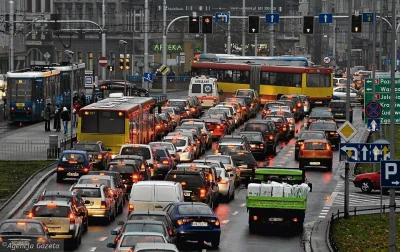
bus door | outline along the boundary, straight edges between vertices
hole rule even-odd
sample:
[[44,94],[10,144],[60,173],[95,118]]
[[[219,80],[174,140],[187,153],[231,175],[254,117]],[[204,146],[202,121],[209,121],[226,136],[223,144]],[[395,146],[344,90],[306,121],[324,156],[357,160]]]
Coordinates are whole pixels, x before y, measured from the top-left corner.
[[[33,104],[35,104],[36,102],[35,108],[36,113],[35,113],[37,117],[41,117],[42,111],[44,111],[45,105],[45,101],[44,86],[43,86],[44,84],[42,80],[34,80],[35,89],[36,95],[36,101],[35,100]],[[34,110],[33,107],[32,110]]]
[[129,140],[131,144],[139,144],[140,142],[140,125],[139,121],[140,121],[138,113],[134,113],[134,114],[130,119],[129,125],[130,133],[130,138]]

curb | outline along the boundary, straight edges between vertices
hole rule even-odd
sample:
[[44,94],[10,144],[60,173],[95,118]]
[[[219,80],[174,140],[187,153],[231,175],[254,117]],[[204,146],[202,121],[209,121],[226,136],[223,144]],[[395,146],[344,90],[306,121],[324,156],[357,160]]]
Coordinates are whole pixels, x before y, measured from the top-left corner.
[[32,196],[34,192],[36,192],[40,185],[41,185],[51,176],[56,172],[56,168],[54,168],[47,173],[41,178],[39,180],[31,189],[16,206],[3,218],[4,220],[9,219],[11,219],[16,213],[16,212],[20,210],[21,206],[25,205],[27,202]]
[[37,174],[50,167],[57,163],[57,161],[54,162],[49,165],[40,169],[33,174],[26,180],[25,181],[17,190],[13,195],[11,195],[9,199],[0,207],[0,211],[2,211],[16,196],[26,185],[29,182],[33,179],[33,177],[37,175]]
[[304,242],[304,251],[307,252],[312,252],[311,240],[311,236],[312,232],[315,222],[316,221],[305,223],[303,227],[304,229],[302,237],[302,241]]
[[328,227],[326,231],[326,242],[330,252],[334,252],[333,248],[332,248],[330,239],[331,235],[330,236],[331,226],[332,224],[330,220],[328,220]]

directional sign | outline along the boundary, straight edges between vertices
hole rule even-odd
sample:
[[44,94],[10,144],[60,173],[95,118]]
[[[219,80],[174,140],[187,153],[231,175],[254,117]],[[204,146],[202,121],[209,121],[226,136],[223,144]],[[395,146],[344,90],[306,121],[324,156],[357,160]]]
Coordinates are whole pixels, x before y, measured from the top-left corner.
[[230,17],[229,13],[227,12],[217,12],[215,15],[215,22],[218,23],[229,23]]
[[280,16],[278,13],[267,13],[265,19],[267,24],[279,24]]
[[107,66],[108,61],[106,57],[100,57],[98,61],[100,66],[103,67]]
[[392,188],[399,188],[400,186],[400,161],[394,160],[392,161],[381,161],[380,176],[380,181],[381,187]]
[[324,57],[324,62],[325,64],[329,64],[330,62],[330,57]]
[[390,160],[390,144],[358,143],[341,143],[339,147],[339,161],[349,162],[364,163],[378,163],[384,160]]
[[331,13],[322,13],[318,14],[319,25],[320,24],[332,24],[333,22],[333,14]]
[[153,73],[144,73],[143,78],[145,82],[153,82]]
[[375,17],[374,13],[373,13],[367,12],[369,13],[363,13],[362,16],[362,22],[369,23],[373,23],[375,19]]
[[368,130],[374,132],[378,132],[380,131],[381,119],[379,118],[373,119],[369,118],[368,120],[367,127]]
[[358,131],[357,130],[349,121],[346,121],[337,131],[340,136],[347,142],[353,137],[357,134]]

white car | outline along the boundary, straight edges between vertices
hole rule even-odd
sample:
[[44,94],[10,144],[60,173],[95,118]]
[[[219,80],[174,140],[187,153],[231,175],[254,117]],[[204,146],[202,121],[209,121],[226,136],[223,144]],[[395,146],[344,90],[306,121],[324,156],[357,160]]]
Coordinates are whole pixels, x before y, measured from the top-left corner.
[[347,85],[347,79],[345,78],[333,78],[334,82],[334,86],[337,87],[342,87]]
[[154,157],[152,153],[151,147],[149,145],[141,144],[124,144],[126,145],[122,145],[120,151],[119,155],[132,155],[143,156],[143,157],[151,167],[153,170],[154,164]]
[[234,199],[235,195],[235,191],[234,174],[226,171],[224,168],[216,168],[217,176],[217,181],[219,189],[220,198],[224,200],[225,202],[229,202],[230,200]]
[[194,158],[194,150],[191,144],[190,139],[186,136],[167,136],[163,138],[163,142],[173,143],[177,150],[177,155],[179,155],[180,162],[191,162]]
[[160,243],[164,244],[168,243],[166,239],[163,235],[159,233],[149,232],[126,232],[128,233],[123,233],[117,244],[112,243],[108,243],[107,246],[109,248],[114,248],[114,252],[129,252],[131,248],[136,246],[136,244],[145,242]]
[[[346,94],[347,88],[345,87],[337,87],[333,89],[333,97],[342,100],[346,100]],[[355,103],[358,91],[359,90],[353,89],[355,88],[350,88],[350,101]]]
[[224,105],[218,104],[220,105],[215,106],[215,108],[228,108],[233,116],[232,118],[233,118],[236,128],[238,128],[240,125],[239,115],[237,113],[234,106],[230,105]]
[[236,188],[240,183],[240,170],[236,165],[231,156],[227,155],[207,155],[205,159],[206,163],[208,161],[215,160],[220,162],[223,163],[224,167],[227,172],[231,172],[235,175],[235,179],[234,179]]

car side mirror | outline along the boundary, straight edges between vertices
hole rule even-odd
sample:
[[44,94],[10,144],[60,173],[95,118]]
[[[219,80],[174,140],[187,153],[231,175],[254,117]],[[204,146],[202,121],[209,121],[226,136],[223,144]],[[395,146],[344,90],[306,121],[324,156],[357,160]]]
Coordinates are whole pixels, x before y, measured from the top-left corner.
[[88,200],[85,200],[84,203],[85,204],[89,204],[92,203]]
[[118,220],[117,225],[124,225],[125,222],[123,221],[119,221]]
[[310,192],[312,192],[312,183],[308,182],[310,183],[307,183],[310,188]]
[[114,230],[112,230],[111,233],[111,235],[118,235],[118,231]]
[[115,248],[116,247],[114,243],[107,243],[107,247],[110,248]]

